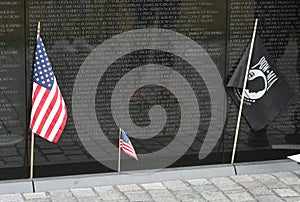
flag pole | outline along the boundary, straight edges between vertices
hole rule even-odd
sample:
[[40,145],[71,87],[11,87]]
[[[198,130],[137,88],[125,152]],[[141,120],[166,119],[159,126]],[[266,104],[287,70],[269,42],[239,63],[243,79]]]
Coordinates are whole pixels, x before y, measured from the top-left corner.
[[118,162],[118,173],[120,173],[120,165],[121,161],[120,163],[121,157],[121,146],[120,142],[121,134],[121,128],[119,128],[119,147]]
[[[34,132],[31,132],[31,156],[30,160],[31,158],[30,163],[30,179],[32,182],[33,178],[33,173],[34,157]],[[40,21],[38,22],[37,31],[37,41],[40,34]]]
[[243,86],[241,98],[239,109],[237,122],[236,126],[234,143],[233,148],[231,162],[232,166],[234,164],[234,160],[236,151],[238,137],[240,125],[242,111],[243,109],[243,105],[245,94],[245,92],[250,66],[252,56],[253,48],[255,40],[256,33],[258,21],[258,19],[256,19],[255,22],[250,48],[247,64],[246,69]]

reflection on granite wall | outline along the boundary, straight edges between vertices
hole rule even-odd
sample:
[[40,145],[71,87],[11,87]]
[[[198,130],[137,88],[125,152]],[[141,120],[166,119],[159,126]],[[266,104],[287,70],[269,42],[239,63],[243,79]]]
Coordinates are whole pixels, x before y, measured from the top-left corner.
[[[271,56],[295,92],[295,98],[264,130],[254,133],[243,118],[239,140],[236,161],[248,161],[284,158],[288,155],[299,151],[300,102],[298,98],[299,90],[299,4],[297,0],[272,1],[237,0],[239,1],[197,0],[114,0],[68,0],[64,1],[50,0],[2,0],[0,4],[1,8],[0,41],[0,152],[0,168],[22,168],[26,160],[25,139],[26,124],[30,111],[26,98],[30,96],[30,84],[37,22],[41,21],[43,39],[57,79],[67,105],[69,115],[66,128],[57,145],[45,141],[37,137],[35,155],[37,176],[41,176],[113,171],[107,164],[116,162],[115,151],[118,143],[117,128],[122,127],[126,130],[136,148],[137,153],[147,160],[167,148],[166,154],[175,158],[166,166],[185,166],[222,163],[229,163],[237,115],[237,108],[223,90],[224,96],[216,101],[211,95],[219,91],[218,84],[228,81],[251,37],[255,17],[259,18],[259,27],[258,32]],[[91,135],[85,136],[76,116],[82,112],[88,112],[92,106],[91,114],[81,119],[87,121],[95,117],[96,126],[89,126]],[[122,39],[123,34],[142,29],[146,30],[135,42],[123,40],[122,44],[106,45],[111,41]],[[88,85],[82,92],[87,100],[92,99],[93,105],[86,104],[74,105],[74,87]],[[161,40],[152,40],[162,38],[164,31],[158,31],[157,35],[144,39],[150,28],[158,30],[169,30],[179,35],[174,42],[169,39]],[[83,68],[92,62],[88,58],[104,58],[101,62],[102,66],[96,64],[85,73]],[[188,50],[181,54],[178,50],[185,39],[198,45],[199,49],[182,46],[181,50]],[[78,77],[97,81],[94,92],[86,92],[90,87],[86,80],[78,81]],[[124,156],[123,169],[128,170],[135,169],[132,161]],[[120,97],[115,96],[115,90],[120,89],[128,99],[125,104]],[[193,106],[196,110],[187,117],[184,112],[185,106]],[[109,142],[106,146],[94,144],[100,136]],[[205,62],[191,58],[199,53]],[[213,78],[215,71],[218,72],[218,81],[207,79]],[[129,115],[124,110],[117,114],[113,109],[128,109]],[[199,158],[199,151],[205,153],[203,160]],[[142,169],[153,168],[151,162]],[[186,91],[183,81],[192,91]],[[118,83],[125,84],[125,88],[118,87]],[[156,156],[161,161],[168,157]],[[111,62],[114,54],[120,56]],[[50,171],[46,174],[41,171],[46,168]],[[225,123],[214,127],[213,123]],[[184,95],[186,99],[181,99],[178,95]],[[136,46],[146,48],[135,50]],[[69,166],[75,169],[61,169]]]

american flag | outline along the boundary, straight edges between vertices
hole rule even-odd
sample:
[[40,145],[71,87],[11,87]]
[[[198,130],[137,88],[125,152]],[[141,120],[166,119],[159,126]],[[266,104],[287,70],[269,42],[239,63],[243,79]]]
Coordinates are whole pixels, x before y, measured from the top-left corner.
[[56,143],[58,140],[65,126],[67,118],[67,109],[61,93],[57,84],[55,76],[53,72],[51,64],[46,52],[43,42],[40,36],[38,36],[35,55],[33,82],[32,101],[32,106],[30,128],[34,133],[46,139],[51,142]]
[[122,151],[131,157],[137,160],[138,160],[138,159],[133,146],[131,143],[131,142],[123,129],[121,129],[120,140],[120,147]]

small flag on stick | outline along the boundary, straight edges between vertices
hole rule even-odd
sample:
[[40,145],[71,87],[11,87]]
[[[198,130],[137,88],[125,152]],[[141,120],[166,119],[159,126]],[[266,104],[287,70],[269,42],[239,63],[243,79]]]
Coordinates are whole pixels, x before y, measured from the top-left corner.
[[121,129],[120,140],[120,147],[123,152],[129,156],[137,160],[138,160],[138,159],[133,146],[131,142],[123,129]]
[[56,143],[58,140],[65,126],[67,118],[67,109],[63,98],[58,85],[54,74],[52,68],[50,61],[47,54],[41,37],[38,34],[35,56],[33,78],[32,104],[31,117],[30,128],[32,132],[42,137],[51,142]]
[[123,129],[119,128],[119,147],[118,164],[118,173],[120,173],[121,161],[121,151],[125,152],[124,153],[138,161],[138,159],[133,146],[131,142]]

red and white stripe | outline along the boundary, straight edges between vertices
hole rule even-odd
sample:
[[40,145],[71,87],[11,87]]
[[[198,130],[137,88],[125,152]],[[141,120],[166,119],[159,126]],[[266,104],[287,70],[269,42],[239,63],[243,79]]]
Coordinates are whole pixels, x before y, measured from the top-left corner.
[[48,140],[48,141],[56,143],[58,140],[65,126],[67,118],[67,109],[61,93],[54,76],[54,83],[51,90],[49,90],[38,84],[34,82],[33,84],[32,101],[31,121],[30,128],[34,133]]
[[129,143],[124,142],[121,138],[120,140],[120,146],[122,151],[133,158],[137,160],[138,160],[136,153],[130,141],[129,142]]

